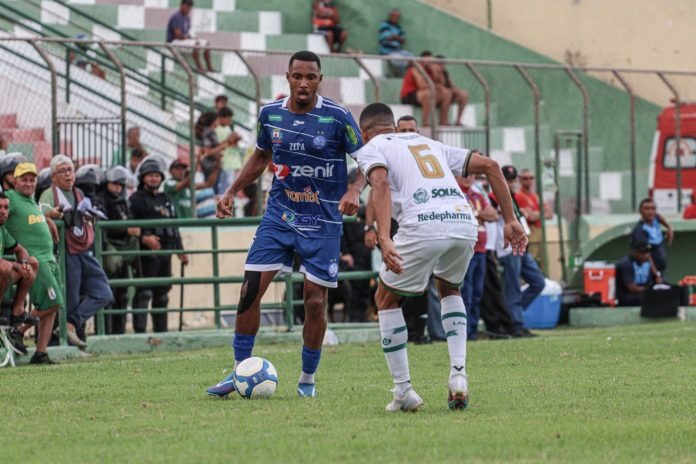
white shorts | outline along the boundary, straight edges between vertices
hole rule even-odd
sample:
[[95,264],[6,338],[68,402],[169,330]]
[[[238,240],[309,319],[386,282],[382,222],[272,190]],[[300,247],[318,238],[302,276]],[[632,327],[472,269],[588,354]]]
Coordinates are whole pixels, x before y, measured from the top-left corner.
[[427,290],[430,276],[433,275],[455,286],[460,286],[463,281],[474,251],[475,240],[452,238],[422,241],[414,241],[407,243],[399,243],[397,234],[395,241],[396,250],[402,257],[403,271],[400,275],[388,270],[383,262],[380,271],[380,279],[385,286],[392,291],[403,296],[412,296],[422,294]]

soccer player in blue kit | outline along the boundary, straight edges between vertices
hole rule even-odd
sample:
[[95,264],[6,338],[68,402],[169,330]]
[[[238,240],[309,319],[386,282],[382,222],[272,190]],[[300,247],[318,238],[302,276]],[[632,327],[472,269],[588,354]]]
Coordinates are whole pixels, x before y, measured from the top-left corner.
[[[360,193],[365,184],[363,175],[348,189],[346,155],[354,155],[362,145],[359,128],[349,112],[334,102],[319,95],[317,91],[322,78],[320,58],[310,51],[299,51],[291,57],[286,75],[290,88],[290,96],[263,106],[258,119],[256,149],[238,177],[217,203],[217,218],[231,217],[235,194],[259,178],[272,160],[275,174],[265,213],[248,253],[238,309],[233,344],[235,365],[250,357],[260,323],[260,302],[276,272],[291,272],[295,251],[301,258],[300,272],[305,274],[304,288],[305,322],[303,331],[302,370],[298,384],[299,397],[316,397],[315,374],[320,360],[322,343],[327,324],[325,312],[328,287],[336,288],[343,214],[352,215],[357,212]],[[234,391],[233,372],[216,385],[206,389],[210,396],[224,397]]]

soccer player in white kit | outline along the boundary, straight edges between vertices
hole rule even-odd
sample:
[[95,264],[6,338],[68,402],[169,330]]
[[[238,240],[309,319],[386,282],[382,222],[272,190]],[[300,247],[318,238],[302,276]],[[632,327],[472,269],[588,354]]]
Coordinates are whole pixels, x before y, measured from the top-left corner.
[[[447,336],[450,365],[448,405],[450,409],[465,409],[469,400],[466,369],[466,312],[459,288],[464,279],[477,237],[478,224],[472,208],[458,186],[454,176],[485,173],[500,204],[505,223],[504,235],[516,254],[524,253],[527,243],[526,233],[515,217],[508,187],[498,164],[491,159],[466,149],[449,146],[415,133],[396,133],[393,113],[387,105],[375,103],[366,107],[361,114],[359,122],[365,145],[357,154],[357,161],[372,185],[378,237],[383,259],[375,301],[378,311],[382,349],[395,384],[393,400],[386,407],[387,411],[416,411],[424,402],[411,385],[406,346],[407,330],[400,304],[403,297],[421,294],[427,290],[430,274],[435,275],[441,299],[442,323]],[[399,223],[399,229],[393,240],[389,236],[391,216]]]

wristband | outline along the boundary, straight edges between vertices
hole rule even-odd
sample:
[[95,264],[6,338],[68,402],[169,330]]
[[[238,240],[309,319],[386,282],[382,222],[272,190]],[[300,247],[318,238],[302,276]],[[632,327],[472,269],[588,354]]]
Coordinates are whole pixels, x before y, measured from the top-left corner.
[[375,229],[374,225],[370,225],[366,224],[364,227],[364,232],[369,232],[367,231],[375,230]]
[[20,264],[29,264],[29,261],[26,259],[21,259],[17,262]]

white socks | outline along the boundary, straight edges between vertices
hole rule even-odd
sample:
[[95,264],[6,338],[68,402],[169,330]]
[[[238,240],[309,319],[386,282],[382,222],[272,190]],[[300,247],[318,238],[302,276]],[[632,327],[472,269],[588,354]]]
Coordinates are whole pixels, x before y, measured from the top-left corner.
[[458,374],[466,375],[466,351],[467,329],[467,317],[465,307],[461,296],[448,296],[441,299],[441,314],[442,324],[447,337],[447,341],[450,358],[451,371],[450,376]]
[[406,345],[408,337],[407,327],[400,307],[395,309],[383,310],[378,311],[380,331],[382,339],[381,344],[391,374],[394,380],[396,393],[401,396],[410,388],[410,377]]
[[315,373],[310,374],[303,372],[302,371],[298,382],[298,383],[303,384],[315,384]]

